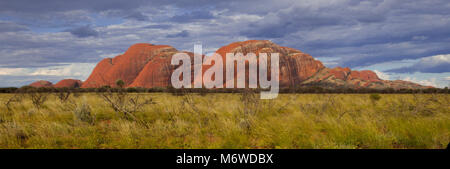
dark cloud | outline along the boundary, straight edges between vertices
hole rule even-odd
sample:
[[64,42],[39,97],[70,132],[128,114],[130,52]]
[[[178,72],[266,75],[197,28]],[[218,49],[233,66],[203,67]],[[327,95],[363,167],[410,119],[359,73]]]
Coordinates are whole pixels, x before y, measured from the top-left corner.
[[[278,44],[299,49],[316,57],[325,57],[336,62],[336,66],[360,67],[379,63],[409,59],[417,59],[421,63],[413,66],[390,70],[390,72],[408,73],[413,72],[448,72],[448,63],[442,61],[438,64],[432,64],[419,59],[424,57],[450,53],[450,7],[447,0],[429,0],[425,1],[407,0],[337,0],[332,2],[325,0],[279,0],[275,1],[263,0],[256,1],[246,0],[198,0],[194,1],[178,0],[171,1],[163,0],[80,0],[76,1],[44,0],[37,2],[33,0],[20,0],[8,1],[0,1],[0,63],[0,67],[17,68],[31,68],[45,67],[77,62],[96,63],[104,57],[112,57],[124,52],[132,44],[142,42],[171,45],[181,50],[191,49],[194,42],[201,42],[208,51],[213,51],[217,48],[235,41],[250,39],[268,39]],[[19,79],[29,79],[32,77],[20,77]]]
[[186,9],[190,11],[197,10],[206,10],[205,7],[216,6],[224,6],[231,3],[229,2],[224,2],[220,0],[198,0],[194,1],[178,0],[167,1],[167,0],[95,0],[96,1],[88,0],[78,0],[74,1],[64,0],[42,0],[38,2],[34,0],[16,0],[12,1],[0,1],[0,13],[5,13],[17,15],[18,14],[53,14],[56,12],[62,12],[82,10],[93,12],[117,11],[124,14],[136,12],[139,8],[146,7],[152,7],[156,9],[168,6]]
[[170,38],[184,38],[189,36],[189,32],[185,30],[182,31],[178,33],[166,35],[168,36],[165,37]]
[[[106,12],[117,13],[121,15],[116,17],[121,18],[132,19],[142,21],[145,19],[145,15],[139,12],[137,8],[151,4],[152,2],[144,0],[97,0],[93,1],[89,0],[78,0],[74,1],[58,0],[45,0],[37,2],[32,0],[15,0],[13,1],[0,1],[0,15],[5,16],[12,17],[20,21],[25,24],[35,27],[42,27],[46,28],[59,27],[70,27],[78,25],[91,24],[94,22],[91,17]],[[155,1],[155,4],[164,4],[159,2]]]
[[172,28],[172,25],[166,24],[159,24],[157,25],[151,25],[142,27],[142,28],[147,29],[167,29]]
[[423,58],[417,63],[411,66],[388,70],[387,72],[402,73],[413,73],[417,72],[428,73],[441,73],[450,72],[450,55],[438,55],[434,56]]
[[[450,19],[450,9],[446,0],[415,1],[407,0],[403,1],[397,0],[386,1],[378,0],[365,1],[353,0],[339,0],[331,2],[319,0],[315,1],[289,0],[272,1],[262,0],[257,2],[244,0],[226,1],[212,0],[189,1],[177,0],[173,1],[157,0],[150,1],[138,0],[109,0],[89,1],[85,0],[75,1],[50,0],[35,2],[30,0],[0,1],[0,21],[5,16],[12,16],[11,20],[19,25],[45,25],[49,28],[59,31],[65,29],[74,36],[62,36],[57,41],[48,41],[38,33],[24,37],[18,34],[0,35],[0,39],[4,40],[0,46],[0,50],[15,53],[26,60],[28,51],[40,59],[40,63],[57,63],[61,61],[72,61],[81,60],[97,61],[87,57],[100,55],[94,51],[101,51],[106,54],[121,52],[133,43],[151,41],[158,44],[167,44],[186,49],[192,40],[201,41],[213,49],[241,39],[269,39],[281,45],[297,48],[314,56],[338,58],[338,65],[352,67],[365,66],[382,62],[409,59],[417,59],[438,54],[450,53]],[[135,22],[135,27],[121,25],[129,19],[146,22],[153,24],[145,26],[145,22]],[[111,13],[100,17],[120,19],[120,23],[101,20],[95,15]],[[74,37],[79,40],[86,40],[73,44],[66,44],[59,41],[72,41]],[[45,51],[59,51],[58,57]],[[78,38],[80,37],[97,37],[95,42],[89,41],[93,38]],[[75,51],[63,45],[77,46]],[[7,28],[6,30],[22,30],[19,28]],[[44,39],[36,43],[33,39]],[[22,65],[18,63],[7,63],[11,65]],[[23,17],[32,18],[25,22]],[[52,48],[65,49],[61,51]],[[3,57],[9,57],[5,53]]]
[[46,13],[75,10],[105,11],[106,10],[128,10],[137,8],[143,4],[147,4],[145,0],[129,0],[125,1],[121,0],[98,0],[94,1],[88,0],[66,1],[58,0],[46,0],[38,2],[31,0],[15,0],[13,1],[0,1],[0,12],[7,12],[30,13],[38,12],[41,13]]
[[24,31],[28,31],[29,29],[28,27],[21,25],[11,22],[4,22],[0,21],[0,32],[13,32]]
[[99,32],[89,26],[82,26],[77,28],[66,30],[75,36],[80,37],[78,38],[93,37],[97,37],[99,34]]
[[290,34],[303,30],[307,30],[316,29],[324,26],[328,26],[337,25],[341,23],[345,22],[345,20],[335,15],[330,15],[326,13],[319,13],[313,12],[308,9],[292,8],[291,10],[285,11],[275,13],[272,15],[265,16],[264,19],[254,22],[250,23],[247,29],[241,31],[240,35],[246,36],[252,38],[281,38]]
[[210,11],[194,11],[186,13],[185,13],[181,15],[177,15],[170,18],[170,21],[177,22],[190,22],[203,20],[210,19],[214,18]]
[[415,3],[401,3],[397,1],[367,1],[357,2],[351,1],[320,6],[316,8],[302,7],[292,10],[283,10],[254,23],[248,29],[244,29],[240,34],[251,38],[273,38],[272,40],[281,44],[301,49],[315,56],[334,57],[339,58],[339,65],[352,67],[365,66],[382,62],[409,59],[415,59],[450,52],[450,38],[450,19],[449,6],[443,1],[427,1]]
[[131,19],[139,21],[147,21],[149,20],[148,16],[144,15],[140,12],[135,12],[131,14],[126,16],[125,18],[127,19]]

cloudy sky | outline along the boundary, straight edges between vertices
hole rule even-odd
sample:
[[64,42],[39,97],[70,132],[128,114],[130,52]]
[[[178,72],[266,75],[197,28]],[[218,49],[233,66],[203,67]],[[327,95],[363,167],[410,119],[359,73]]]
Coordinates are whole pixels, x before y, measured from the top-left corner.
[[368,1],[352,0],[278,0],[274,1],[262,0],[255,1],[241,0],[199,0],[195,1],[177,0],[170,1],[162,0],[39,0],[0,0],[0,87],[13,86],[21,86],[40,79],[56,82],[64,78],[86,79],[98,61],[106,57],[113,57],[125,51],[130,45],[140,42],[171,45],[180,50],[192,50],[194,44],[201,43],[205,52],[212,52],[221,46],[237,41],[253,39],[268,39],[280,45],[299,49],[310,54],[330,67],[340,66],[360,70],[367,69],[375,71],[381,78],[406,80],[428,85],[443,87],[450,85],[450,2],[446,0],[372,0]]

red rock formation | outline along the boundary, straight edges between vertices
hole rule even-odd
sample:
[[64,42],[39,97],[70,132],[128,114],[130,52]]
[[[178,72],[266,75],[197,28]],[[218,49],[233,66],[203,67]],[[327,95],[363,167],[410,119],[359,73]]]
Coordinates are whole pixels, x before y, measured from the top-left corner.
[[348,68],[337,67],[332,69],[328,68],[325,68],[318,72],[313,76],[300,84],[305,85],[322,85],[326,86],[328,85],[334,87],[340,87],[359,88],[364,87],[371,88],[375,88],[379,89],[388,88],[400,89],[405,88],[415,89],[420,88],[429,88],[429,86],[423,86],[410,82],[398,80],[393,81],[385,80],[380,79],[374,72],[367,70],[357,71],[353,71]]
[[382,80],[373,72],[368,70],[364,70],[362,71],[351,71],[351,72],[348,78],[350,80],[355,79],[359,79],[367,81],[371,81],[373,82]]
[[[179,66],[173,66],[170,64],[173,53],[174,54],[178,52],[162,52],[154,57],[151,61],[148,62],[133,82],[129,87],[142,87],[146,88],[159,87],[166,87],[170,85],[171,73]],[[195,78],[193,73],[194,69],[193,53],[189,52],[182,51],[182,53],[185,53],[190,56],[191,60],[191,82],[193,82]]]
[[[327,85],[357,88],[361,87],[378,88],[384,88],[388,87],[395,88],[421,88],[422,86],[412,83],[381,80],[374,72],[366,70],[362,71],[353,71],[348,68],[337,67],[332,69],[324,67],[322,63],[311,56],[296,49],[286,47],[282,47],[267,40],[248,40],[250,41],[235,42],[220,48],[215,52],[222,56],[224,67],[224,71],[226,68],[226,53],[242,53],[245,55],[250,52],[257,54],[262,53],[267,53],[270,57],[270,53],[279,53],[280,59],[280,87],[292,87],[300,85]],[[107,85],[115,87],[115,81],[122,79],[127,87],[143,87],[147,88],[154,87],[165,87],[169,85],[171,74],[176,67],[170,65],[171,56],[178,52],[175,48],[165,45],[155,45],[143,43],[139,43],[131,46],[124,54],[111,58],[102,59],[95,68],[89,78],[82,84],[82,88],[99,87]],[[202,66],[204,72],[213,65]],[[191,57],[191,64],[194,64],[192,53],[187,52]],[[196,80],[201,80],[201,77],[192,77]],[[225,71],[224,72],[223,80],[226,80]],[[248,80],[248,70],[246,74]],[[235,78],[236,76],[236,67],[235,69]]]
[[119,55],[112,59],[108,58],[101,61],[96,67],[92,73],[82,86],[84,88],[99,87],[107,85],[111,86],[115,86],[115,82],[120,79],[124,81],[126,86],[132,84],[135,79],[139,74],[147,63],[152,60],[154,56],[159,54],[162,52],[176,52],[177,50],[170,46],[164,45],[155,45],[144,43],[140,43],[131,46],[123,55]]
[[349,67],[344,68],[340,67],[335,67],[337,68],[334,68],[329,71],[331,77],[331,75],[332,75],[339,79],[344,80],[346,80],[347,76],[352,72]]
[[[235,42],[221,48],[215,52],[222,56],[225,66],[226,53],[242,53],[245,55],[248,53],[252,52],[258,55],[261,53],[267,53],[269,59],[270,53],[279,53],[280,63],[280,87],[292,87],[308,78],[324,67],[322,63],[314,59],[313,57],[298,50],[286,47],[282,47],[271,42],[267,40],[248,40],[250,41],[239,42]],[[235,63],[235,78],[236,76],[236,65]],[[209,67],[205,67],[204,70],[208,68]],[[248,71],[247,73],[247,80],[248,78]]]
[[142,70],[134,81],[129,87],[142,87],[146,88],[159,87],[165,87],[169,86],[171,74],[170,60],[168,60],[172,57],[168,57],[162,58],[164,57],[157,56],[152,60],[146,64],[146,65]]
[[53,86],[53,87],[58,88],[62,88],[66,87],[67,88],[78,88],[82,86],[82,81],[74,79],[64,79],[60,81],[54,85]]
[[39,81],[34,82],[29,85],[29,86],[38,88],[41,87],[52,87],[52,83],[48,81],[43,80],[39,80]]

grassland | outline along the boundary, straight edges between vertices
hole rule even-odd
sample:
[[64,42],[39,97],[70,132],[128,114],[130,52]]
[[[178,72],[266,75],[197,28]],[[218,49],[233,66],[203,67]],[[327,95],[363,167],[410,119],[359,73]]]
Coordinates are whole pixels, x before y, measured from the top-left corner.
[[[379,100],[369,94],[280,94],[278,98],[273,100],[260,100],[255,97],[244,101],[242,94],[190,94],[182,96],[176,96],[166,93],[145,93],[143,97],[152,98],[155,104],[147,104],[134,114],[136,119],[125,118],[123,114],[117,112],[96,93],[86,93],[76,97],[72,95],[67,102],[61,102],[55,95],[50,95],[47,101],[40,108],[36,108],[25,94],[19,102],[11,103],[9,111],[4,103],[13,95],[0,93],[0,148],[152,148],[270,148],[290,149],[305,148],[425,148],[439,149],[445,148],[450,140],[450,94],[380,94]],[[80,111],[86,112],[80,116]]]

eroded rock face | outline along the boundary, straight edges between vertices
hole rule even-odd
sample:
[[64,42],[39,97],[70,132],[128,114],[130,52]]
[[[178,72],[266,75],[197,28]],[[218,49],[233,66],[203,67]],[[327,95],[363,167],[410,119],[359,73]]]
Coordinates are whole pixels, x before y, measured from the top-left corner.
[[53,85],[51,82],[43,80],[39,80],[39,81],[34,82],[29,85],[29,86],[38,88],[43,87],[52,87]]
[[54,85],[53,86],[53,87],[58,88],[65,88],[63,87],[70,88],[80,88],[82,85],[82,81],[74,79],[64,79],[60,81]]
[[[313,75],[318,71],[324,68],[323,64],[319,61],[315,60],[313,57],[298,50],[286,47],[282,47],[267,40],[248,40],[250,41],[239,42],[235,42],[221,48],[215,52],[222,56],[225,66],[226,53],[242,53],[245,55],[251,52],[256,54],[257,56],[261,53],[267,53],[270,59],[270,53],[279,53],[280,69],[280,87],[292,87],[298,84],[307,79]],[[235,77],[237,71],[235,67]],[[248,80],[248,71],[246,74]],[[269,76],[270,79],[270,73]]]
[[346,80],[348,76],[352,71],[348,67],[344,68],[340,67],[335,67],[337,68],[330,69],[329,72],[328,76],[333,76],[337,78],[337,79]]
[[349,80],[358,79],[364,80],[367,81],[376,82],[382,80],[373,72],[368,70],[365,70],[361,71],[351,71],[350,75],[348,77]]
[[170,56],[165,57],[157,56],[146,64],[146,65],[142,70],[134,81],[129,87],[142,87],[146,88],[159,87],[166,87],[170,85],[170,80],[172,69],[170,65]]
[[324,87],[332,87],[355,88],[367,88],[382,89],[386,88],[401,89],[410,89],[429,88],[429,86],[423,86],[410,82],[398,80],[394,81],[384,80],[380,79],[374,72],[368,70],[356,71],[348,68],[336,67],[334,68],[324,68],[308,79],[302,82],[301,85],[318,85]]
[[[374,72],[366,70],[360,71],[351,70],[350,68],[326,68],[320,61],[316,60],[311,56],[296,49],[280,46],[268,40],[248,40],[250,41],[235,42],[220,48],[215,52],[222,56],[224,72],[223,77],[225,87],[227,83],[225,74],[226,64],[226,53],[241,53],[246,54],[252,52],[258,56],[261,53],[267,53],[270,59],[270,53],[279,53],[280,63],[280,87],[295,87],[301,85],[318,85],[325,86],[358,88],[362,87],[377,88],[424,88],[424,87],[413,83],[401,81],[391,81],[381,80]],[[94,88],[108,85],[114,87],[116,81],[120,79],[124,81],[126,87],[143,87],[147,88],[156,87],[166,87],[170,85],[171,74],[176,67],[170,65],[171,57],[179,51],[170,46],[164,45],[155,45],[144,43],[140,43],[131,46],[124,54],[111,58],[107,58],[98,63],[89,77],[82,85],[83,88]],[[186,52],[191,58],[192,71],[194,66],[193,53]],[[202,65],[203,73],[213,65]],[[200,77],[194,77],[192,73],[193,81],[202,79]],[[248,79],[248,71],[246,71],[246,79]],[[237,70],[235,65],[235,79]]]
[[126,52],[122,55],[117,56],[112,59],[110,58],[103,59],[95,68],[92,73],[87,80],[83,83],[82,88],[93,88],[100,87],[108,85],[114,87],[117,80],[122,80],[125,82],[125,86],[131,85],[136,78],[141,72],[145,65],[152,60],[155,56],[165,52],[176,52],[177,50],[171,46],[165,45],[155,45],[144,43],[140,43],[131,46]]

